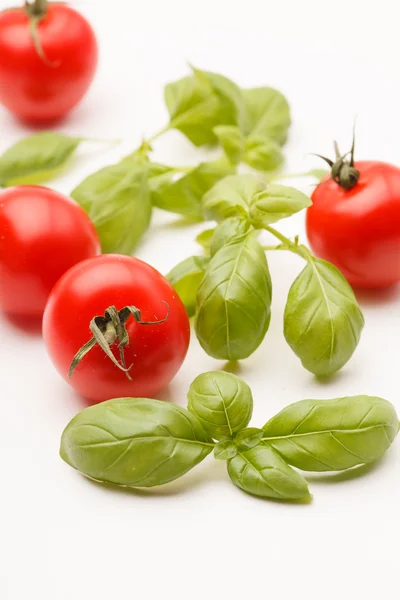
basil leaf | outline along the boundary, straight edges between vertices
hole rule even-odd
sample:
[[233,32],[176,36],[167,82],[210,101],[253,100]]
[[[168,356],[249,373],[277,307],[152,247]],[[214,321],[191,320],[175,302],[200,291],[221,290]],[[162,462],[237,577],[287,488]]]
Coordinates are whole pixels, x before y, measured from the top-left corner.
[[265,171],[273,171],[282,165],[284,158],[279,144],[271,138],[258,134],[253,134],[246,139],[245,145],[244,162],[255,169]]
[[221,371],[200,374],[191,384],[188,394],[188,410],[196,416],[203,427],[213,438],[220,439],[232,435],[247,426],[251,418],[253,407],[253,400],[251,391],[248,385],[241,379],[232,374]]
[[237,455],[238,449],[234,442],[230,439],[224,439],[217,443],[214,449],[214,458],[221,460],[228,460]]
[[248,450],[254,447],[259,444],[262,439],[264,434],[263,430],[251,427],[240,430],[236,435],[234,439],[235,444],[239,449],[243,451]]
[[228,474],[235,485],[246,492],[258,496],[286,500],[304,499],[309,497],[308,485],[305,479],[293,469],[271,448],[262,443],[249,450],[239,453],[228,462]]
[[253,196],[250,208],[250,219],[255,228],[262,228],[294,214],[304,209],[312,204],[308,196],[296,189],[291,187],[280,185],[270,185],[267,189]]
[[290,288],[284,316],[284,333],[286,340],[294,352],[301,360],[304,367],[316,375],[322,376],[331,374],[338,370],[350,359],[358,344],[364,324],[364,319],[351,288],[338,269],[328,262],[309,255],[309,262]]
[[313,169],[305,174],[313,177],[319,181],[320,181],[325,177],[330,174],[330,171],[326,169],[316,168],[317,169]]
[[241,162],[243,158],[245,147],[245,137],[238,127],[234,125],[221,125],[214,128],[214,132],[226,155],[233,164],[237,164]]
[[234,171],[233,167],[224,160],[218,160],[211,162],[206,162],[202,163],[183,176],[179,179],[171,182],[169,177],[165,180],[157,187],[153,187],[152,198],[153,204],[161,209],[183,215],[190,218],[197,219],[202,219],[202,207],[201,203],[203,195],[218,181]]
[[203,278],[205,269],[210,259],[208,257],[192,256],[181,262],[172,269],[166,277],[178,294],[184,305],[189,317],[195,314],[197,290]]
[[229,175],[214,185],[203,198],[203,207],[204,213],[207,219],[220,221],[233,216],[247,216],[249,204],[254,194],[265,189],[265,184],[253,176],[248,174],[240,175]]
[[206,250],[208,251],[210,247],[212,237],[214,233],[215,229],[216,228],[212,228],[203,231],[199,234],[196,237],[196,242]]
[[150,487],[167,483],[181,476],[204,459],[213,450],[214,444],[193,415],[183,408],[170,403],[142,398],[123,398],[103,402],[85,409],[73,418],[62,434],[60,454],[64,461],[82,473],[96,480],[126,486]]
[[83,182],[74,189],[71,195],[85,210],[97,229],[100,238],[103,253],[112,253],[131,254],[140,239],[149,226],[152,210],[148,178],[147,163],[137,163],[125,161],[102,169],[86,178]]
[[198,290],[197,301],[196,333],[201,345],[211,357],[227,360],[239,360],[247,357],[255,351],[265,336],[270,323],[272,286],[265,253],[252,233],[243,239],[240,239],[221,248],[212,258],[206,269],[204,278]]
[[283,95],[275,89],[268,87],[241,90],[246,106],[246,135],[261,135],[270,138],[283,145],[286,140],[288,129],[291,123],[290,113],[290,109],[287,101]]
[[33,184],[45,181],[55,176],[58,168],[62,166],[73,153],[81,142],[82,138],[66,136],[55,132],[41,132],[30,136],[19,141],[3,153],[0,157],[0,185],[4,187],[19,184]]
[[210,251],[212,256],[221,248],[225,245],[244,237],[249,233],[252,228],[247,218],[241,217],[231,217],[221,222],[215,230],[211,240]]
[[398,432],[398,418],[394,407],[388,402],[380,398],[367,396],[355,396],[329,400],[304,400],[288,406],[270,420],[264,427],[264,442],[281,454],[285,460],[296,467],[308,471],[339,471],[379,459],[390,446]]

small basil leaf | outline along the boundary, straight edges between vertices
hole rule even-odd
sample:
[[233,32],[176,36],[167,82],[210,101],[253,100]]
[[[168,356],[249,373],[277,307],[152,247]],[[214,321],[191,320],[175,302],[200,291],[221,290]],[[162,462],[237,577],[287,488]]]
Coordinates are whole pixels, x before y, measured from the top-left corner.
[[208,251],[210,247],[212,237],[215,231],[215,228],[211,228],[203,231],[199,234],[196,237],[196,242],[206,250]]
[[262,439],[264,434],[263,430],[257,428],[252,427],[240,430],[235,436],[234,441],[237,447],[241,450],[248,450],[259,444]]
[[330,174],[330,170],[317,168],[309,171],[305,174],[313,177],[319,181],[323,180],[322,179]]
[[228,462],[228,473],[233,483],[241,489],[253,495],[284,500],[296,500],[309,498],[308,486],[306,480],[286,463],[273,449],[263,444],[260,444],[249,450],[240,452]]
[[21,184],[33,184],[45,181],[57,175],[57,169],[63,165],[73,153],[81,142],[83,138],[71,137],[54,132],[41,132],[30,136],[17,142],[0,156],[0,186],[7,186]]
[[242,133],[238,127],[233,125],[221,125],[214,128],[214,132],[218,139],[226,155],[232,163],[237,164],[241,162],[244,154],[245,146],[245,139]]
[[181,476],[204,459],[213,449],[214,443],[201,426],[197,419],[186,410],[171,403],[141,398],[123,398],[103,402],[85,409],[73,418],[62,434],[60,454],[64,461],[82,473],[96,480],[124,486],[150,487],[167,483]]
[[218,442],[214,449],[214,458],[221,460],[228,460],[236,456],[238,449],[234,442],[230,439],[225,439]]
[[275,89],[266,87],[243,90],[242,91],[246,107],[246,134],[251,135],[261,135],[273,139],[282,145],[286,140],[289,127],[291,122],[289,106],[284,96]]
[[311,205],[311,201],[305,194],[294,188],[281,185],[270,185],[267,189],[253,196],[250,208],[250,219],[255,228],[262,228],[278,221],[284,218],[289,217]]
[[269,326],[271,311],[272,286],[265,253],[252,233],[247,236],[224,246],[213,256],[207,267],[197,295],[197,315],[195,327],[197,336],[204,350],[212,357],[227,360],[239,360],[247,357],[255,351],[264,338]]
[[229,175],[214,185],[203,198],[203,207],[204,213],[207,219],[220,221],[233,216],[247,216],[249,205],[254,194],[265,189],[265,184],[252,175],[246,174],[240,175]]
[[230,217],[220,223],[215,230],[211,240],[210,250],[212,257],[221,248],[225,245],[244,237],[250,232],[251,226],[247,218],[243,217]]
[[149,226],[152,210],[146,163],[140,164],[125,162],[104,168],[88,177],[74,189],[71,195],[85,210],[97,229],[100,238],[103,253],[112,253],[131,254],[137,243]]
[[201,374],[192,382],[188,394],[188,410],[195,415],[204,428],[213,438],[218,439],[230,436],[247,426],[251,418],[253,407],[252,393],[248,385],[241,379],[232,374],[221,371],[216,371]]
[[258,134],[253,134],[246,139],[244,157],[243,159],[247,164],[255,169],[265,171],[274,171],[280,167],[284,160],[280,145],[272,139]]
[[185,307],[189,317],[195,314],[197,290],[203,278],[205,269],[210,259],[206,257],[196,256],[192,256],[179,263],[170,271],[166,277],[178,294]]
[[351,357],[357,347],[364,324],[364,318],[351,288],[338,269],[331,264],[310,255],[308,263],[290,288],[284,316],[284,333],[286,340],[294,352],[301,360],[304,367],[316,375],[323,376],[331,374],[343,367]]
[[153,204],[159,208],[195,219],[202,219],[202,196],[218,181],[233,172],[234,168],[224,160],[219,160],[202,163],[177,180],[171,182],[170,178],[167,176],[157,188],[153,187],[152,198]]
[[388,402],[380,398],[367,396],[355,396],[329,400],[305,400],[289,405],[264,425],[264,442],[275,449],[283,458],[296,467],[308,471],[334,471],[343,470],[379,459],[390,446],[398,432],[398,418],[394,407]]

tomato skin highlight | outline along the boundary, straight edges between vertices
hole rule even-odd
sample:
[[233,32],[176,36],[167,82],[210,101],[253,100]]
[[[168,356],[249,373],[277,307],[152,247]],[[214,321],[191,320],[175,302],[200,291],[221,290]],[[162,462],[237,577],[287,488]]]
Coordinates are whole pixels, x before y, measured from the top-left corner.
[[41,318],[51,290],[59,278],[73,265],[100,252],[100,244],[97,233],[91,221],[81,207],[71,199],[45,187],[35,186],[17,186],[0,192],[0,308],[9,314],[27,317]]
[[390,286],[400,281],[400,169],[387,163],[372,161],[361,161],[354,164],[360,172],[360,179],[353,189],[345,191],[335,182],[326,178],[318,185],[312,196],[313,205],[307,209],[306,225],[308,240],[313,251],[317,256],[333,263],[343,274],[353,287],[366,288],[380,288]]
[[71,110],[81,99],[90,85],[94,76],[98,59],[98,51],[95,35],[90,25],[82,15],[64,4],[49,4],[48,12],[38,25],[38,34],[43,51],[51,64],[46,63],[38,54],[34,46],[29,28],[29,18],[23,9],[8,10],[0,13],[0,103],[23,120],[30,122],[41,122],[57,120]]
[[[54,287],[44,314],[43,325],[43,334],[48,353],[57,369],[64,378],[77,392],[94,403],[117,397],[152,397],[168,384],[178,371],[186,356],[190,337],[190,324],[182,301],[167,280],[151,266],[138,259],[126,256],[108,254],[84,261],[69,270]],[[91,349],[78,365],[69,380],[68,373],[71,362],[75,354],[91,337],[89,323],[93,317],[103,315],[106,309],[114,304],[118,310],[131,304],[140,309],[143,320],[152,321],[164,318],[167,312],[165,302],[171,307],[168,321],[158,325],[141,325],[131,317],[127,320],[126,327],[130,342],[125,348],[125,357],[127,366],[133,365],[129,373],[133,381],[128,380],[125,373],[117,368],[98,346]],[[116,358],[120,361],[117,342],[110,347]]]

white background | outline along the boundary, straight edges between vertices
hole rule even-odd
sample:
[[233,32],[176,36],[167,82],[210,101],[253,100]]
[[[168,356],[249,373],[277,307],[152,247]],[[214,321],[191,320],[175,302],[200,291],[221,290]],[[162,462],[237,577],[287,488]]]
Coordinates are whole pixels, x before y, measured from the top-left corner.
[[[252,598],[347,599],[398,596],[400,473],[400,445],[398,441],[378,465],[362,469],[352,478],[345,474],[307,477],[314,497],[312,504],[294,505],[260,500],[244,494],[230,483],[222,461],[207,460],[181,480],[151,493],[120,491],[92,483],[64,464],[57,454],[61,430],[83,404],[52,367],[38,334],[28,333],[0,317],[1,421],[0,598],[8,600],[98,600],[125,598]],[[70,3],[90,18],[100,40],[101,60],[97,78],[85,100],[59,129],[74,134],[105,138],[124,138],[120,146],[83,145],[68,173],[51,185],[66,193],[96,168],[114,162],[138,145],[141,139],[163,126],[167,118],[162,95],[163,84],[187,74],[187,62],[233,77],[241,86],[274,85],[288,95],[293,111],[293,124],[287,149],[287,172],[297,172],[321,165],[308,152],[331,154],[334,136],[348,149],[353,119],[357,114],[357,157],[367,159],[382,159],[400,165],[400,44],[397,1],[381,0],[378,4],[357,0],[337,0],[333,3],[316,0],[245,0],[173,0],[163,1],[84,0]],[[399,374],[400,289],[359,295],[367,323],[359,347],[350,363],[328,383],[321,384],[305,371],[286,345],[282,333],[282,313],[288,288],[301,267],[301,258],[279,253],[269,256],[274,285],[273,320],[265,342],[251,358],[241,364],[239,372],[252,387],[255,399],[253,424],[259,426],[288,403],[305,398],[325,398],[362,393],[379,395],[395,403],[400,413]],[[174,216],[158,213],[137,254],[165,274],[177,261],[198,251],[193,238],[204,226],[182,227]],[[223,366],[204,354],[193,337],[188,359],[164,396],[184,405],[187,387],[197,373]],[[194,148],[175,131],[156,143],[154,158],[163,162],[193,164],[207,154]],[[0,150],[28,132],[0,108]],[[280,225],[282,232],[304,236],[303,214]],[[296,182],[306,191],[311,191],[311,180]]]

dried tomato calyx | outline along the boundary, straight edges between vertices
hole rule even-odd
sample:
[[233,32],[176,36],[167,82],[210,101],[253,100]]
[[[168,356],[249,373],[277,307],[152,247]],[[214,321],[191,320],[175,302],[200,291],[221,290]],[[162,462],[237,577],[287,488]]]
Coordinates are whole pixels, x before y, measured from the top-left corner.
[[[351,150],[342,156],[340,153],[338,145],[336,141],[334,142],[334,146],[336,158],[335,162],[328,158],[318,154],[316,155],[325,161],[331,167],[331,179],[333,180],[345,190],[350,190],[357,184],[361,173],[355,168],[354,161],[355,137],[355,133],[353,130],[353,138]],[[350,160],[346,159],[350,153]]]

